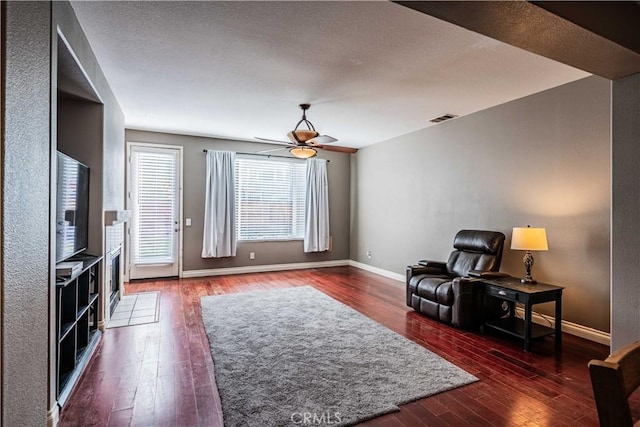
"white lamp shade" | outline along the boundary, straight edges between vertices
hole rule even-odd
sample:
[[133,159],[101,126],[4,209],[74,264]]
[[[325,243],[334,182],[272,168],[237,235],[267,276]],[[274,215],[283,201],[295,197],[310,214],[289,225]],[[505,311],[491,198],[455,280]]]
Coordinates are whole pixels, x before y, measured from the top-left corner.
[[511,249],[515,250],[544,251],[548,250],[548,246],[545,228],[521,227],[513,227]]

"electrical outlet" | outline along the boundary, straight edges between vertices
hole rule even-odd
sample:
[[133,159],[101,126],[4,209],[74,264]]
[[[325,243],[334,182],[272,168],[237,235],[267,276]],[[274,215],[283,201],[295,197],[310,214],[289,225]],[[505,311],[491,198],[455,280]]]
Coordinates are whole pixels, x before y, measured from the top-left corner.
[[372,251],[368,250],[366,254],[368,259],[372,259]]
[[251,260],[254,260],[255,258],[255,254],[254,252],[250,252],[250,254],[249,255]]

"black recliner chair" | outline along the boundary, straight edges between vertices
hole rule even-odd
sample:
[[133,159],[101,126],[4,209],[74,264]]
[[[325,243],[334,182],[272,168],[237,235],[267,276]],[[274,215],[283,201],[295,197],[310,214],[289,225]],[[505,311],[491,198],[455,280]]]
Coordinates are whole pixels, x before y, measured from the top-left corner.
[[[468,277],[469,271],[480,272],[499,272],[505,238],[503,233],[491,231],[471,230],[461,230],[456,234],[453,245],[455,249],[450,255],[447,262],[424,260],[417,265],[408,266],[406,273],[406,304],[418,312],[445,323],[462,328],[471,328],[479,326],[483,319],[482,286],[475,278]],[[484,319],[501,317],[504,313],[501,301],[494,298],[486,298],[484,305]]]

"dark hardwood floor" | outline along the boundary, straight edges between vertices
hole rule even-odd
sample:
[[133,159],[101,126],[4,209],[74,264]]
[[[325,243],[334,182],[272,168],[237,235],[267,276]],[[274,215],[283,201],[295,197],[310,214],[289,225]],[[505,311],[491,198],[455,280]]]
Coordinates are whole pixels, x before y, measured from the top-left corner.
[[[400,411],[365,422],[366,426],[597,426],[597,416],[593,400],[587,364],[590,359],[607,357],[608,347],[565,334],[562,353],[555,355],[552,336],[533,343],[533,353],[524,353],[520,341],[503,336],[463,331],[438,323],[414,312],[405,305],[404,284],[352,267],[330,268],[190,279],[140,282],[126,285],[126,293],[159,291],[161,308],[159,323],[107,329],[88,367],[61,414],[61,426],[222,426],[220,402],[215,383],[214,369],[202,323],[199,300],[201,296],[264,289],[310,285],[423,346],[481,379],[476,383],[402,406]],[[634,411],[640,408],[640,404],[634,404]]]

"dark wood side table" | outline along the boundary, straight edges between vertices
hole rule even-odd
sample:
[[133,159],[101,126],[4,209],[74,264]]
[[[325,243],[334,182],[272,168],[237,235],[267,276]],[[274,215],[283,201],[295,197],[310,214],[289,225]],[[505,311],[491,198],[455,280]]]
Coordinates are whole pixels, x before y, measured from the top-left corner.
[[[484,327],[492,328],[523,339],[525,351],[530,351],[532,339],[555,334],[556,351],[560,349],[562,340],[561,325],[562,313],[562,293],[563,287],[543,283],[531,284],[522,284],[518,278],[510,277],[498,277],[496,278],[481,278],[477,280],[484,284],[483,300],[494,297],[508,301],[509,307],[509,316],[494,320],[483,322]],[[532,305],[544,302],[555,302],[555,329],[532,323]],[[525,316],[524,320],[515,317],[515,303],[520,303],[524,305]]]

